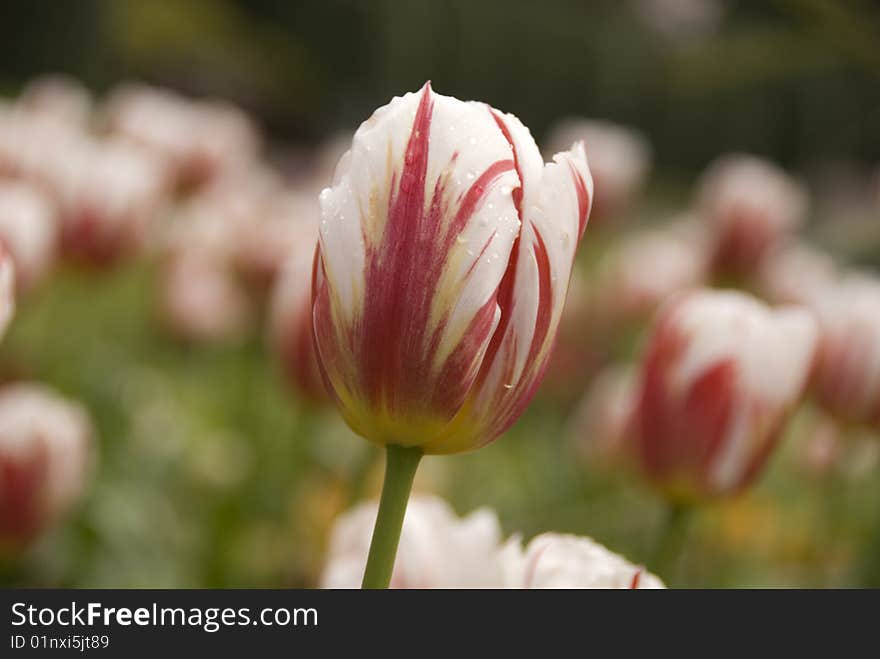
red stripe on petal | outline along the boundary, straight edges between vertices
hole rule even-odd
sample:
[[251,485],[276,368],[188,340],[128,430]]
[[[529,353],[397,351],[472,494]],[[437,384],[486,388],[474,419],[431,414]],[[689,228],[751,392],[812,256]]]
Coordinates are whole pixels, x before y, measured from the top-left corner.
[[525,182],[520,166],[516,146],[511,133],[501,114],[488,105],[486,106],[495,122],[498,126],[507,142],[509,143],[513,154],[513,160],[514,166],[520,179],[520,187],[516,189],[512,192],[512,197],[518,214],[522,220],[522,211],[521,207]]
[[629,589],[638,589],[639,587],[642,573],[642,569],[640,567],[634,575],[632,579],[630,584]]
[[730,438],[730,429],[736,393],[736,362],[732,359],[726,359],[708,368],[693,384],[683,404],[683,418],[686,418],[689,446],[683,447],[685,454],[678,457],[685,467],[689,462],[696,471],[695,480],[706,484],[714,459],[725,447]]

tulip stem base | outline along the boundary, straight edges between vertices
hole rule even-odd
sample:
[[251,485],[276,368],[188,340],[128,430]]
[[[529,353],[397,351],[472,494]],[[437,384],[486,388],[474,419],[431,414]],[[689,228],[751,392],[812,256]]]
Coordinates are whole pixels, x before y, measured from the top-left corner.
[[652,569],[665,580],[669,586],[675,585],[677,579],[682,556],[686,543],[693,511],[692,507],[679,504],[673,504],[669,508],[662,526],[653,552]]
[[406,509],[416,471],[423,454],[419,447],[412,448],[389,444],[386,449],[386,468],[382,492],[362,585],[363,589],[387,589],[390,583]]

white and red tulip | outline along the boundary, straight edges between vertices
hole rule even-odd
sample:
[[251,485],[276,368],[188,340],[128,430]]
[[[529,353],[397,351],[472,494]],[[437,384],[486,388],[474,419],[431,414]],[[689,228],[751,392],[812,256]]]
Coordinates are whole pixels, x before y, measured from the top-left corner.
[[25,544],[71,507],[83,491],[90,460],[91,428],[86,411],[41,385],[29,384],[14,384],[0,390],[0,545],[15,548]]
[[807,195],[799,184],[775,165],[756,157],[744,155],[732,155],[721,158],[710,166],[699,187],[698,206],[712,233],[712,266],[716,274],[725,277],[747,277],[804,222],[807,209]]
[[9,181],[0,183],[0,240],[9,251],[15,264],[16,284],[19,291],[25,292],[39,282],[49,271],[55,260],[59,231],[56,212],[48,196],[38,188],[23,182]]
[[778,441],[790,413],[798,402],[807,382],[819,333],[811,313],[799,308],[771,309],[741,293],[701,291],[685,295],[667,305],[660,313],[648,345],[642,368],[642,380],[633,423],[638,458],[645,475],[672,500],[686,502],[738,493],[757,476]]
[[843,422],[880,428],[880,281],[865,275],[851,275],[838,285],[826,289],[815,306],[820,322],[821,337],[813,379],[813,389],[818,400],[826,409]]
[[374,443],[419,446],[426,453],[453,453],[473,449],[492,441],[514,422],[537,391],[560,320],[575,251],[588,219],[592,197],[592,181],[582,144],[545,164],[528,130],[514,117],[477,102],[464,102],[434,93],[428,83],[420,91],[396,98],[359,127],[350,150],[338,164],[333,185],[321,194],[322,215],[314,278],[314,329],[319,362],[328,387],[351,428]]

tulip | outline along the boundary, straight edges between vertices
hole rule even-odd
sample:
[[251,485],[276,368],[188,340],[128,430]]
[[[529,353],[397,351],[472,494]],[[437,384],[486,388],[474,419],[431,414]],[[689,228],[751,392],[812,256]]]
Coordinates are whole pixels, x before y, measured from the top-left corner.
[[0,505],[0,545],[13,549],[21,548],[71,507],[83,492],[88,467],[91,431],[87,413],[78,405],[68,401],[41,385],[29,384],[14,384],[0,390]]
[[49,116],[74,126],[86,128],[92,112],[93,99],[89,91],[76,79],[65,75],[54,74],[39,77],[28,83],[18,100],[17,105],[28,111]]
[[675,43],[684,43],[704,40],[717,32],[728,10],[728,3],[722,0],[633,0],[631,4],[636,14],[647,27],[661,36]]
[[590,168],[596,188],[592,211],[593,222],[612,219],[628,210],[641,194],[650,172],[652,156],[649,142],[643,135],[633,129],[604,121],[581,119],[568,119],[559,123],[552,132],[549,140],[550,152],[566,149],[576,141],[582,140],[590,157]]
[[159,311],[168,330],[176,336],[187,341],[204,342],[222,342],[240,339],[250,327],[252,319],[251,305],[246,292],[225,263],[217,261],[204,251],[194,250],[186,254],[168,259],[162,264],[159,281]]
[[13,316],[15,305],[15,277],[13,260],[9,252],[2,241],[0,241],[0,339],[3,336]]
[[151,226],[155,222],[166,199],[167,187],[166,173],[157,160],[146,152],[128,143],[116,140],[84,140],[54,163],[49,174],[50,186],[59,204],[63,251],[71,258],[94,265],[108,265],[141,248]]
[[0,242],[4,243],[10,252],[15,265],[17,289],[21,292],[29,290],[45,276],[53,264],[58,236],[58,227],[55,211],[48,197],[37,188],[22,182],[0,182]]
[[818,336],[815,320],[807,311],[796,308],[771,309],[741,293],[704,291],[685,295],[669,303],[659,314],[643,360],[641,385],[633,422],[639,460],[644,473],[673,503],[686,505],[702,499],[737,494],[757,476],[778,441],[791,410],[798,402],[808,378]]
[[[504,541],[496,514],[488,509],[479,509],[460,519],[445,501],[433,496],[415,495],[406,512],[398,556],[391,580],[391,587],[404,589],[425,588],[663,588],[661,580],[587,538],[547,533],[536,537],[524,549],[518,535]],[[365,565],[370,541],[370,531],[377,516],[376,503],[363,503],[341,516],[332,531],[327,558],[320,582],[322,588],[352,588],[357,586]]]
[[[499,587],[504,583],[504,567],[501,561],[502,535],[499,522],[493,511],[481,508],[460,519],[450,505],[436,496],[419,495],[413,497],[407,509],[398,554],[390,584],[394,588],[405,589],[420,588]],[[377,504],[373,502],[360,504],[340,517],[334,526],[329,544],[327,560],[320,581],[322,588],[353,588],[359,585],[365,568],[370,542],[370,534],[377,516]]]
[[599,462],[605,465],[626,463],[631,457],[631,425],[638,384],[633,370],[626,367],[616,366],[607,368],[596,377],[577,409],[574,418],[572,432],[580,454],[587,463]]
[[524,551],[517,551],[518,540],[513,541],[517,544],[508,549],[506,557],[507,565],[508,587],[540,589],[565,588],[615,589],[661,589],[665,587],[659,578],[612,552],[589,538],[553,533],[543,533],[529,542]]
[[295,390],[312,402],[324,402],[328,398],[316,357],[312,333],[311,277],[317,240],[317,225],[303,221],[298,227],[300,235],[290,250],[283,268],[276,282],[271,296],[269,315],[269,339],[280,361],[285,374]]
[[698,192],[698,206],[713,234],[712,263],[715,273],[723,277],[747,277],[804,222],[807,208],[807,197],[801,186],[773,164],[752,156],[732,155],[720,159],[711,165],[701,181]]
[[773,252],[757,272],[756,285],[762,296],[774,304],[798,304],[812,306],[827,289],[834,286],[838,278],[837,269],[831,256],[804,243],[793,243]]
[[612,325],[616,330],[621,325],[644,323],[650,319],[663,302],[676,293],[698,287],[707,280],[706,239],[701,227],[688,220],[674,222],[663,228],[641,231],[631,236],[610,252],[600,263],[592,303],[594,317]]
[[837,286],[830,287],[820,296],[815,306],[820,322],[821,336],[813,379],[813,388],[818,401],[832,414],[845,423],[863,425],[880,430],[880,281],[865,275],[850,275]]
[[321,193],[322,216],[313,279],[314,331],[319,363],[328,388],[351,429],[374,443],[389,447],[386,483],[390,529],[381,513],[383,563],[375,583],[387,582],[411,480],[393,472],[414,472],[421,454],[450,454],[477,448],[497,438],[517,419],[536,391],[546,365],[560,319],[575,251],[586,225],[592,199],[592,182],[582,144],[545,165],[527,129],[515,118],[483,104],[437,95],[427,83],[420,91],[393,100],[361,125],[337,168],[332,186]]
[[107,104],[106,113],[109,126],[113,132],[144,147],[163,159],[172,170],[174,179],[178,186],[187,189],[197,188],[254,161],[260,148],[259,132],[248,117],[240,110],[225,103],[205,101],[198,102],[189,100],[168,91],[130,84],[121,86],[113,92]]

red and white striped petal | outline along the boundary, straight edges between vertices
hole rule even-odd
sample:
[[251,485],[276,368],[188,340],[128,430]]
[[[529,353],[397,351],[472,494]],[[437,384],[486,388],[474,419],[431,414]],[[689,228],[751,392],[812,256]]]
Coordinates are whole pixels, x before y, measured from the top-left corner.
[[536,392],[549,359],[565,300],[576,248],[586,226],[593,194],[592,180],[582,144],[576,144],[571,151],[555,155],[553,162],[538,166],[540,154],[527,129],[515,117],[491,111],[514,148],[518,173],[523,181],[522,195],[517,200],[522,221],[521,232],[498,295],[502,314],[500,324],[490,345],[479,376],[465,406],[453,424],[439,437],[424,448],[429,453],[452,453],[484,445],[499,436],[517,419]]
[[501,316],[496,299],[520,225],[513,193],[520,187],[510,145],[485,106],[435,94],[427,84],[420,92],[399,97],[378,111],[357,130],[352,148],[338,164],[333,186],[321,193],[322,218],[314,278],[314,332],[324,376],[350,426],[373,442],[410,445],[429,441],[438,435],[460,409],[477,375],[485,352]]

